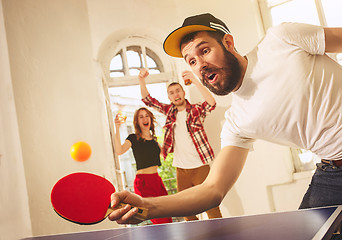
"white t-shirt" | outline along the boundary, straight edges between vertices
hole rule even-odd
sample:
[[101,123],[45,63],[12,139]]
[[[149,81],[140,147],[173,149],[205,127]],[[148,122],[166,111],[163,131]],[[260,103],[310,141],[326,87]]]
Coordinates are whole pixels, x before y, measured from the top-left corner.
[[322,27],[304,24],[286,23],[274,28],[270,29],[265,37],[251,52],[247,54],[248,64],[245,76],[242,84],[238,91],[232,93],[232,104],[225,114],[226,120],[221,133],[221,143],[222,147],[230,145],[252,149],[254,139],[261,139],[276,143],[310,150],[321,158],[332,160],[342,159],[342,67],[324,53],[325,47],[324,31]]
[[203,164],[187,129],[186,123],[186,119],[187,113],[185,109],[182,111],[178,111],[176,118],[175,126],[174,131],[174,145],[173,166],[176,167],[186,169],[198,168],[203,165]]

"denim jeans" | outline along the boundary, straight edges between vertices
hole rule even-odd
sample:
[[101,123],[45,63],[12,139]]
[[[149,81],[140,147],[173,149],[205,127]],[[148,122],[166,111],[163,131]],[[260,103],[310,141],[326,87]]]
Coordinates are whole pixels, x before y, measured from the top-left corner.
[[322,163],[317,163],[317,168],[312,178],[311,183],[306,193],[303,198],[302,202],[299,208],[301,209],[308,208],[328,206],[337,205],[342,205],[342,167],[338,167],[332,166],[328,164]]
[[[338,167],[323,163],[316,164],[317,168],[312,178],[311,183],[305,195],[304,196],[299,208],[300,209],[319,207],[337,205],[342,205],[342,167]],[[342,239],[342,234],[334,235],[332,239],[337,240]]]

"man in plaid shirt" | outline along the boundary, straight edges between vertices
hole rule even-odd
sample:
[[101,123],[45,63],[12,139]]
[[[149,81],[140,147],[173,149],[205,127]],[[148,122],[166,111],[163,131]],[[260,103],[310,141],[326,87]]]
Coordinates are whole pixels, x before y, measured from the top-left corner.
[[[198,88],[205,100],[202,104],[190,104],[185,98],[185,93],[181,85],[175,82],[170,84],[167,89],[168,97],[172,104],[166,104],[159,102],[156,98],[151,97],[147,89],[145,79],[149,74],[146,69],[141,69],[139,76],[142,100],[147,106],[152,107],[166,116],[165,133],[163,145],[161,151],[164,158],[170,153],[174,152],[173,164],[176,168],[177,172],[177,186],[178,192],[202,183],[208,175],[210,169],[209,164],[214,158],[214,152],[209,142],[203,126],[203,122],[207,114],[216,108],[216,101],[209,91],[198,81],[190,71],[183,72],[182,76],[184,80],[190,79],[193,84]],[[219,207],[207,210],[208,218],[218,218],[222,217]],[[185,221],[198,220],[195,215],[185,217]]]

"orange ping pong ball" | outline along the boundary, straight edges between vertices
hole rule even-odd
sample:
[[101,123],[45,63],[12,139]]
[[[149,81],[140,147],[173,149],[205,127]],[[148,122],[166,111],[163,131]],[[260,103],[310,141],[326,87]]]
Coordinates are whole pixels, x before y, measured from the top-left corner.
[[70,153],[73,159],[77,161],[82,162],[88,160],[91,154],[91,148],[89,144],[85,142],[80,141],[71,146]]

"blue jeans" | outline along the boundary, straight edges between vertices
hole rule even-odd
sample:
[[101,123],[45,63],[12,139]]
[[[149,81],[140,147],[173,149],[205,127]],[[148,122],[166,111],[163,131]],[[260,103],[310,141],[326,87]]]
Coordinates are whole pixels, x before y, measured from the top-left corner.
[[299,208],[300,209],[318,207],[337,205],[342,205],[342,167],[338,167],[332,166],[328,164],[322,163],[316,163],[317,168],[312,178],[311,183],[306,193],[303,198],[302,202]]
[[[319,207],[337,205],[342,205],[342,167],[338,167],[323,163],[316,163],[317,168],[312,178],[311,183],[307,191],[304,196],[299,208],[300,209]],[[342,239],[342,234],[334,235],[332,239],[337,240]]]

